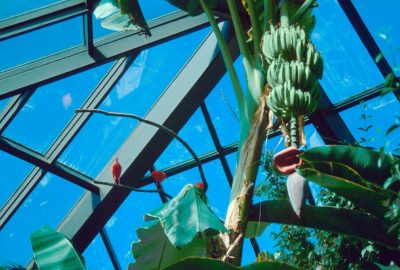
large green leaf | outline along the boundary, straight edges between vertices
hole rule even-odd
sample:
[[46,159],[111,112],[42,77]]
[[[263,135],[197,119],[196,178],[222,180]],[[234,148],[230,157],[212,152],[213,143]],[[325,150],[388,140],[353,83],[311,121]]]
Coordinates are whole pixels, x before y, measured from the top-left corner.
[[396,248],[399,243],[398,239],[394,233],[388,233],[389,226],[384,220],[359,211],[340,208],[326,207],[319,207],[307,205],[303,205],[301,218],[297,217],[292,208],[289,200],[272,200],[255,204],[253,212],[250,218],[251,220],[272,223],[289,224],[318,229],[330,231],[336,233],[341,233],[382,244],[391,248]]
[[161,269],[178,261],[184,258],[192,256],[206,256],[207,252],[206,241],[200,237],[196,237],[191,243],[184,247],[179,249],[175,248],[168,240],[159,222],[148,228],[140,228],[136,230],[139,242],[132,244],[132,249],[135,260],[136,261],[128,266],[128,270],[152,270]]
[[398,158],[393,157],[386,154],[375,151],[365,148],[352,146],[338,145],[331,145],[325,146],[314,147],[306,151],[298,157],[309,163],[312,162],[328,162],[341,163],[350,167],[359,174],[363,179],[380,187],[383,187],[385,180],[391,176],[391,163],[398,161]]
[[101,23],[103,27],[108,29],[117,31],[132,30],[137,30],[151,37],[151,34],[138,2],[138,0],[102,0],[95,6],[94,13],[97,19],[104,19]]
[[208,235],[215,235],[221,232],[229,232],[213,212],[208,205],[206,197],[202,190],[188,183],[177,196],[158,209],[145,215],[145,219],[148,220],[159,219],[166,235],[172,244],[176,247],[182,247],[190,243],[198,232],[204,232]]
[[269,224],[269,223],[262,222],[258,221],[249,221],[246,228],[245,235],[246,238],[254,238],[262,235],[264,231]]
[[240,270],[296,270],[301,269],[294,266],[287,264],[274,261],[267,261],[256,263],[251,264],[241,267],[237,267],[231,264],[214,259],[206,258],[191,257],[193,258],[188,258],[178,262],[163,269],[168,270]]
[[305,178],[333,191],[334,192],[351,200],[356,205],[380,217],[384,216],[388,209],[382,204],[391,196],[386,196],[385,192],[370,188],[363,185],[364,180],[362,178],[358,173],[348,166],[341,163],[327,162],[309,162],[302,165],[296,170]]
[[[201,5],[199,0],[167,0],[169,3],[177,7],[182,10],[186,11],[191,16],[196,16],[204,12]],[[205,2],[209,8],[214,9],[217,4],[217,0],[205,0]]]
[[76,270],[84,270],[85,268],[83,263],[80,258],[80,257],[73,247],[70,241],[62,234],[48,227],[44,227],[44,228],[32,233],[30,237],[31,242],[34,255],[35,262],[40,270],[69,270],[67,269]]

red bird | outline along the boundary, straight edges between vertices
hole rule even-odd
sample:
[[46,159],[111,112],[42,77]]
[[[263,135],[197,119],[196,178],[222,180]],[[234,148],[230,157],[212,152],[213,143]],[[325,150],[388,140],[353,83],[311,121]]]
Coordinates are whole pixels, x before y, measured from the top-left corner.
[[115,184],[119,184],[119,181],[122,169],[121,164],[120,165],[119,161],[117,157],[112,165],[111,170],[112,176],[115,182]]
[[153,179],[157,182],[161,182],[162,181],[167,177],[166,173],[162,171],[155,170],[151,172],[151,175]]
[[202,190],[204,190],[204,186],[203,182],[197,182],[195,185],[196,187]]

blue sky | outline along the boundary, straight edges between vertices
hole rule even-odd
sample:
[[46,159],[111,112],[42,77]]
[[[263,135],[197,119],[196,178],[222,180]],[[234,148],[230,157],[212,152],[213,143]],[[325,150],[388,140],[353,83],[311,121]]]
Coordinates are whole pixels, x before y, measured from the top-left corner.
[[[321,84],[331,100],[335,103],[383,82],[383,78],[339,6],[334,0],[320,0],[320,7],[316,9],[317,23],[312,38],[324,57],[325,70]],[[33,95],[3,135],[27,146],[43,154],[71,118],[113,63],[108,63],[41,87]],[[142,52],[101,105],[101,109],[144,115],[208,33],[209,29],[204,29]],[[9,262],[26,263],[32,256],[28,234],[44,225],[56,227],[83,193],[83,189],[48,173],[25,201],[20,209],[0,233],[0,265]],[[94,178],[111,158],[138,123],[132,120],[94,115],[58,160]],[[81,18],[76,18],[30,33],[0,42],[0,71],[83,43]],[[137,240],[134,229],[145,224],[142,218],[145,213],[160,205],[161,201],[157,195],[138,193],[132,193],[105,226],[122,268],[133,260],[129,244]],[[393,70],[400,60],[399,52],[400,42],[400,30],[394,13],[399,3],[395,0],[387,1],[392,8],[371,8],[376,1],[355,0],[355,4],[375,39],[387,55]],[[238,122],[234,114],[237,108],[229,78],[224,76],[205,101],[223,147],[238,140]],[[384,137],[385,132],[400,114],[400,106],[393,94],[366,102],[367,110],[372,116],[370,120],[373,127],[368,135],[372,139],[367,145],[377,147],[388,142],[387,149],[393,149],[399,142],[399,132]],[[6,153],[0,152],[0,169],[4,172],[0,186],[0,204],[3,205],[29,173],[33,166]],[[211,184],[208,194],[211,205],[219,217],[224,218],[229,195],[229,187],[220,163],[218,159],[204,165],[206,177]],[[215,149],[203,117],[198,109],[179,133],[193,148],[199,156]],[[84,253],[89,269],[112,269],[102,241],[98,235]],[[189,154],[175,139],[155,163],[156,168],[164,169],[190,158]],[[56,1],[42,0],[33,1],[27,0],[14,1],[6,0],[0,11],[0,20],[16,14],[38,8]],[[164,182],[167,193],[176,194],[185,184],[198,182],[200,178],[197,169],[192,169],[169,178]],[[340,113],[357,140],[366,135],[357,128],[365,124],[358,119],[363,111],[360,105]],[[146,18],[151,19],[174,10],[165,0],[140,1]],[[312,125],[306,128],[309,148],[323,143]],[[262,249],[271,249],[273,245],[266,232],[258,241]],[[255,258],[248,241],[245,246],[244,263],[252,262]],[[113,32],[101,28],[95,19],[94,36],[98,38]],[[232,172],[235,166],[236,155],[232,154],[227,157]],[[239,58],[235,64],[243,82],[243,72]],[[268,141],[267,147],[275,148],[279,139]],[[0,110],[7,102],[0,100]],[[59,200],[62,191],[64,200]],[[260,171],[259,180],[264,175]]]

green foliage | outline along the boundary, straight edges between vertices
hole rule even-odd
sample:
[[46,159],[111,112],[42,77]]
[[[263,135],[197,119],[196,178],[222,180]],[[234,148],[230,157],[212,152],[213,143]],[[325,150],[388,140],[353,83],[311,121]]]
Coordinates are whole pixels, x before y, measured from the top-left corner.
[[136,232],[139,240],[140,241],[132,244],[133,255],[135,259],[134,263],[129,264],[128,270],[152,270],[161,269],[178,261],[184,258],[192,256],[207,256],[207,242],[203,239],[197,236],[194,239],[191,243],[180,249],[175,248],[169,241],[164,232],[159,222],[158,222],[149,228],[139,228]]
[[216,216],[208,205],[206,197],[202,190],[188,183],[180,192],[177,196],[159,208],[145,215],[146,220],[151,220],[158,219],[160,222],[165,233],[172,245],[179,248],[185,246],[191,242],[197,233],[204,233],[208,236],[216,235],[220,232],[228,232],[228,231]]
[[36,231],[31,234],[31,242],[34,255],[35,262],[40,270],[69,270],[67,269],[76,270],[84,270],[85,268],[84,264],[79,255],[75,250],[70,241],[62,234],[48,227],[44,227],[37,231]]
[[138,2],[138,0],[102,0],[95,4],[94,14],[97,19],[103,19],[101,23],[102,27],[108,29],[117,31],[134,30],[139,31],[151,37],[151,34]]
[[204,258],[192,257],[193,258],[188,258],[181,261],[170,266],[165,268],[165,270],[211,270],[209,269],[216,270],[249,270],[294,270],[299,268],[288,264],[271,261],[266,261],[252,264],[241,267],[237,267],[231,264],[217,260],[208,258]]

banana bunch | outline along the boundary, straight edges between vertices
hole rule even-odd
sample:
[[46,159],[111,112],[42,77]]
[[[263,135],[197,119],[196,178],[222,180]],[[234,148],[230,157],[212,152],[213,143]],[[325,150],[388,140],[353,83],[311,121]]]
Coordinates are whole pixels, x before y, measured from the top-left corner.
[[320,94],[320,90],[318,85],[316,82],[310,89],[310,91],[304,91],[293,86],[290,80],[273,88],[267,98],[267,106],[276,114],[274,115],[280,116],[284,119],[289,119],[293,115],[310,115],[318,107],[318,103]]
[[271,28],[270,32],[264,34],[262,45],[262,51],[267,62],[270,64],[266,73],[268,82],[272,89],[267,98],[267,105],[273,111],[275,115],[283,118],[283,120],[289,120],[292,116],[309,115],[317,109],[320,94],[320,90],[317,81],[322,77],[323,67],[322,57],[315,47],[307,38],[305,31],[299,26],[291,26],[289,27]]

